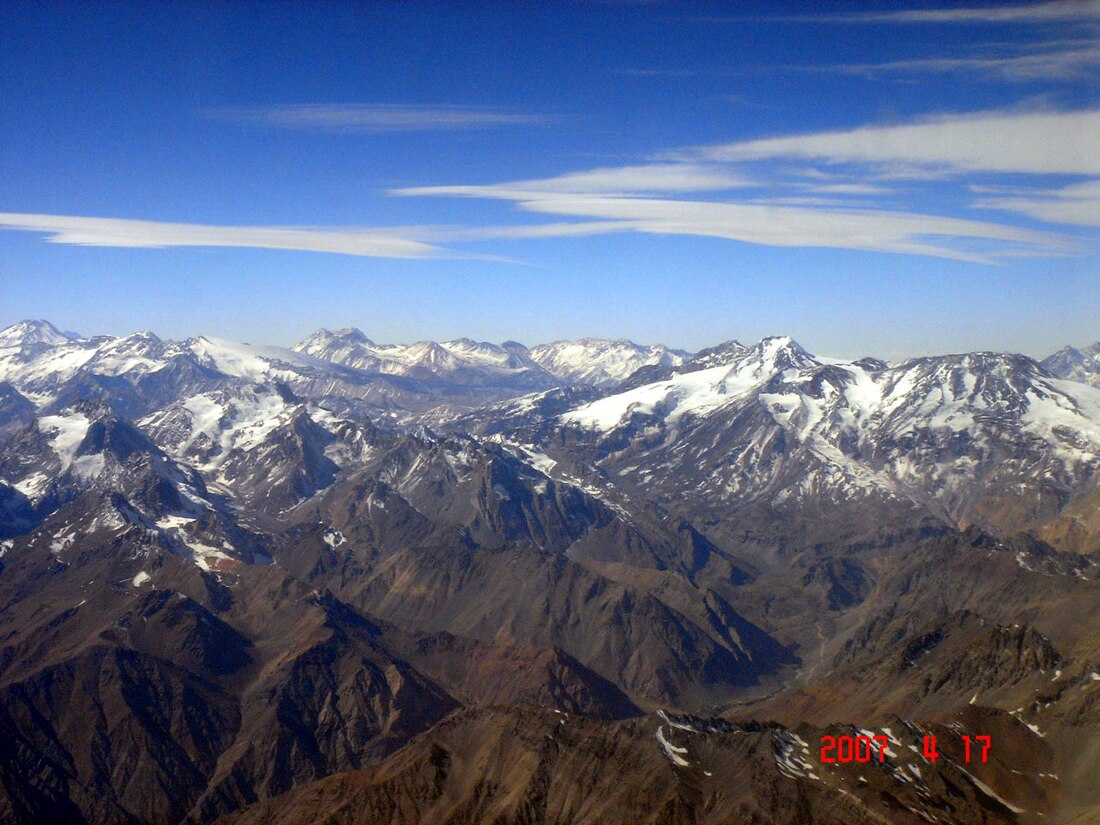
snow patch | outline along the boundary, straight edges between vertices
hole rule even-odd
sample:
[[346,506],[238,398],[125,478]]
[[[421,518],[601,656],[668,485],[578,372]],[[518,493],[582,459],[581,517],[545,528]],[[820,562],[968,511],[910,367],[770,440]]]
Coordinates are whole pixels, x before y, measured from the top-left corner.
[[666,756],[676,765],[680,767],[687,767],[691,764],[681,756],[688,752],[686,748],[676,746],[667,740],[664,735],[663,726],[658,726],[656,736],[659,743]]
[[12,487],[30,499],[35,500],[43,493],[49,482],[50,478],[41,472],[37,472],[12,485]]
[[774,732],[775,746],[775,763],[780,773],[790,778],[806,778],[818,780],[818,776],[813,773],[814,767],[809,760],[809,746],[799,735],[787,730],[782,730]]
[[960,766],[956,765],[954,766],[967,776],[975,786],[987,796],[995,800],[1003,805],[1011,811],[1018,814],[1027,812],[1026,810],[1014,805],[1003,798],[994,791],[991,787],[987,785]]
[[58,415],[44,416],[38,419],[38,427],[40,431],[51,436],[50,447],[57,455],[61,462],[63,470],[67,470],[73,463],[76,451],[86,436],[91,423],[85,415],[78,413],[71,413],[67,415]]

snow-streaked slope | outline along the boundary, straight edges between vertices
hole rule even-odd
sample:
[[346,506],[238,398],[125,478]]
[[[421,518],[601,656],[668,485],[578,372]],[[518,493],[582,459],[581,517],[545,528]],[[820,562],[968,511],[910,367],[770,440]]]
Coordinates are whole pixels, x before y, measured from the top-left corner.
[[321,370],[331,369],[331,365],[320,359],[286,348],[263,345],[254,345],[205,336],[200,336],[186,341],[187,348],[203,365],[211,367],[224,374],[253,381],[261,381],[273,379],[291,379],[303,371],[312,369]]
[[174,359],[189,357],[189,348],[184,344],[162,340],[152,332],[144,331],[116,338],[102,339],[92,355],[82,366],[85,370],[99,375],[110,376],[135,375],[152,373],[165,368]]
[[[0,348],[0,381],[7,381],[41,406],[61,398],[64,403],[89,395],[87,381],[121,390],[124,385],[103,384],[102,379],[123,379],[125,386],[146,388],[143,395],[136,390],[146,404],[155,408],[175,401],[179,396],[216,386],[277,380],[308,388],[365,383],[352,371],[286,348],[245,344],[207,337],[199,337],[180,342],[162,340],[150,331],[118,337],[72,338],[59,334],[32,330],[26,335],[26,322],[0,332],[0,340],[12,345]],[[66,385],[82,381],[86,383],[66,392]],[[35,344],[20,343],[33,337]]]
[[233,448],[247,449],[259,442],[272,430],[280,424],[289,406],[276,392],[261,387],[235,393],[220,391],[195,395],[138,421],[138,425],[152,436],[159,446],[175,457],[203,470],[215,470]]
[[614,340],[594,338],[582,338],[575,340],[564,340],[535,346],[529,350],[530,358],[558,377],[570,383],[610,386],[625,379],[638,369],[645,366],[677,367],[689,357],[689,353],[659,345],[643,346],[627,340]]
[[688,413],[699,415],[740,397],[774,375],[791,359],[809,365],[809,358],[790,337],[767,338],[732,363],[677,375],[669,380],[646,385],[587,404],[562,416],[564,422],[609,431],[634,414],[659,415],[670,425],[676,424],[682,416]]
[[1100,449],[1100,389],[1055,377],[1025,356],[985,353],[919,358],[889,368],[879,362],[815,358],[788,338],[768,338],[749,348],[730,348],[722,364],[701,369],[692,362],[669,378],[596,400],[559,415],[557,422],[593,448],[603,470],[669,493],[712,502],[767,499],[774,502],[843,501],[870,495],[910,499],[966,524],[976,520],[1014,530],[1053,516],[1070,497],[1096,483]]
[[[0,381],[8,382],[29,398],[38,401],[61,383],[71,378],[95,356],[103,340],[71,339],[56,332],[56,328],[44,322],[20,322],[0,332]],[[33,324],[44,323],[47,329],[40,329]]]
[[244,562],[265,563],[263,553],[253,552],[258,545],[257,535],[237,524],[237,517],[221,495],[211,495],[201,473],[163,452],[142,429],[116,414],[106,402],[85,400],[40,417],[0,447],[0,481],[23,497],[23,530],[31,543],[42,543],[61,564],[69,564],[80,553],[95,553],[119,541],[128,541],[132,558],[161,549],[189,559],[206,571],[226,571]]
[[77,450],[86,436],[91,423],[86,415],[79,412],[70,412],[66,414],[45,416],[38,419],[38,427],[41,432],[48,434],[51,447],[58,457],[63,469],[67,469],[73,464]]
[[[251,452],[263,446],[275,432],[292,427],[296,416],[303,415],[320,428],[334,435],[345,436],[352,424],[319,405],[290,398],[268,386],[253,386],[238,389],[222,390],[194,395],[140,420],[138,424],[163,449],[175,458],[219,478],[219,471],[233,456]],[[339,466],[362,459],[362,450],[338,438],[324,448],[325,455]]]
[[[977,435],[993,425],[1008,426],[1041,438],[1053,446],[1062,445],[1071,432],[1085,444],[1100,445],[1100,390],[1080,383],[1052,377],[1027,357],[990,353],[918,358],[893,367],[874,369],[865,364],[812,356],[788,337],[771,337],[738,352],[724,365],[686,372],[589,403],[561,415],[561,422],[607,432],[629,423],[634,414],[658,417],[673,426],[685,415],[706,416],[730,403],[753,398],[764,404],[776,422],[802,440],[815,436],[831,438],[842,432],[898,440],[926,430]],[[1090,461],[1094,454],[1087,448],[1079,457]]]

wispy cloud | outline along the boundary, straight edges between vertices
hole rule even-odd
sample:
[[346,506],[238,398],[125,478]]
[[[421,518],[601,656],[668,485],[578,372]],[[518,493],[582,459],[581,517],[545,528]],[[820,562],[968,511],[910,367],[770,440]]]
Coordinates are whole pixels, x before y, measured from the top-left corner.
[[892,193],[891,188],[873,184],[853,183],[827,183],[825,184],[805,184],[801,187],[818,194],[833,195],[880,195]]
[[[822,208],[823,201],[802,201],[803,205],[784,203],[722,202],[535,190],[504,185],[422,188],[395,190],[400,195],[442,195],[512,200],[522,210],[533,213],[588,219],[580,223],[555,223],[546,235],[563,236],[630,231],[651,234],[691,235],[720,238],[770,246],[835,248],[923,255],[992,264],[998,255],[991,241],[1013,251],[1069,249],[1069,244],[1058,235],[991,223],[895,211],[844,207]],[[480,237],[540,237],[538,227],[525,227],[515,230],[479,233]]]
[[969,7],[951,6],[944,8],[903,10],[887,12],[860,12],[814,16],[799,16],[799,20],[861,23],[865,22],[930,24],[937,23],[1045,23],[1100,19],[1100,0],[1049,0],[1048,2],[991,6],[975,6]]
[[948,74],[1018,82],[1047,81],[1071,81],[1092,78],[1100,67],[1100,40],[1086,36],[1073,39],[1062,39],[1023,44],[990,43],[984,45],[985,54],[954,56],[938,56],[872,63],[826,63],[795,65],[757,65],[735,69],[645,68],[620,70],[620,74],[639,77],[683,78],[697,76],[721,76],[777,73],[834,74],[875,78],[893,75]]
[[637,77],[657,77],[680,78],[697,76],[712,73],[705,70],[684,68],[625,68],[617,70],[618,74]]
[[993,196],[975,200],[974,207],[1020,213],[1043,222],[1093,227],[1100,227],[1100,178],[1055,189],[1018,189],[1002,192],[988,189],[976,188]]
[[823,161],[834,164],[869,164],[887,166],[938,168],[957,172],[974,171],[1044,174],[1100,175],[1100,109],[1070,112],[993,112],[935,118],[915,123],[889,126],[867,126],[850,130],[797,135],[703,147],[678,154],[687,161],[733,162],[780,158]]
[[93,217],[11,213],[0,213],[0,228],[46,233],[50,243],[110,247],[149,248],[185,247],[237,247],[320,252],[358,256],[400,258],[440,257],[444,251],[430,244],[408,237],[406,233],[389,234],[387,230],[329,229],[249,226],[223,226]]
[[[981,219],[968,210],[996,210],[1063,227],[1100,226],[1100,109],[1071,112],[985,112],[932,118],[914,122],[684,148],[644,163],[573,171],[553,177],[486,183],[415,186],[391,191],[395,195],[479,198],[506,201],[525,214],[557,220],[504,226],[417,226],[381,228],[239,227],[70,216],[0,213],[0,228],[47,233],[50,242],[117,247],[248,247],[401,258],[457,257],[445,244],[511,239],[586,236],[620,232],[710,237],[778,247],[816,247],[919,255],[985,263],[1022,255],[1072,254],[1078,247],[1064,234]],[[883,178],[909,176],[934,182],[944,215],[905,205],[912,188],[880,185]],[[1035,185],[1019,185],[1020,177],[1032,176]]]
[[421,240],[435,242],[463,242],[493,240],[538,239],[561,237],[581,237],[631,231],[635,230],[634,222],[626,221],[597,220],[584,222],[573,221],[569,222],[471,227],[410,227],[411,234]]
[[[997,241],[1031,247],[1067,248],[1065,241],[1049,233],[1037,232],[991,223],[885,210],[821,208],[722,202],[580,196],[549,196],[519,203],[522,209],[539,213],[632,222],[634,231],[656,234],[699,235],[773,246],[835,248],[923,255],[991,264],[996,257],[991,247],[972,242]],[[949,240],[967,242],[950,245]]]
[[[605,231],[706,236],[780,247],[821,247],[921,255],[987,263],[1022,255],[1069,254],[1077,247],[1061,233],[968,218],[966,209],[1001,209],[1047,223],[1071,226],[1092,225],[1098,195],[1091,185],[1043,191],[979,193],[988,197],[957,200],[950,216],[903,208],[906,191],[876,183],[886,177],[924,179],[959,194],[961,181],[988,174],[1100,176],[1100,110],[1076,112],[985,112],[962,116],[945,116],[906,124],[807,134],[682,149],[648,164],[578,171],[551,178],[494,183],[424,186],[393,190],[396,195],[482,198],[508,201],[524,212],[577,220],[547,225],[546,235],[587,235]],[[541,233],[536,227],[523,227],[514,234],[486,230],[480,237],[532,237]]]
[[554,215],[636,221],[637,231],[659,234],[690,234],[776,246],[800,246],[927,255],[965,261],[992,263],[993,257],[983,251],[970,251],[962,245],[951,246],[943,240],[1000,241],[1026,245],[1066,245],[1049,233],[1021,230],[999,224],[881,210],[828,209],[730,204],[724,202],[618,198],[578,198],[560,197],[523,202],[522,208]]
[[239,107],[205,110],[206,115],[216,118],[286,129],[323,131],[339,133],[384,133],[430,131],[463,131],[508,126],[535,125],[550,122],[555,118],[547,115],[506,112],[490,108],[448,105],[376,104],[367,103],[345,104],[304,103],[253,107]]
[[832,74],[842,74],[875,77],[892,74],[955,73],[993,77],[1016,82],[1081,79],[1094,75],[1100,67],[1100,43],[1089,43],[1070,49],[1044,50],[1026,54],[997,57],[942,57],[896,61],[873,64],[843,64],[782,67],[787,71]]
[[492,185],[425,186],[400,189],[395,193],[405,195],[430,195],[490,197],[517,200],[542,193],[582,193],[623,194],[718,191],[755,185],[752,181],[728,168],[691,162],[684,162],[598,168],[580,172],[574,172],[551,178],[524,180]]

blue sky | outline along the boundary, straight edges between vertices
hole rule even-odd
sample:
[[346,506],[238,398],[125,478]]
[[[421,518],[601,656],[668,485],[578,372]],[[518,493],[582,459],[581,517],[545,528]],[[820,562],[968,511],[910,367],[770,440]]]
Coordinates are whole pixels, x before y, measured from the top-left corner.
[[892,357],[975,348],[1038,354],[1100,338],[1100,1],[1015,4],[536,3],[194,4],[8,2],[0,5],[0,325],[35,316],[89,334],[152,329],[166,338],[202,334],[288,345],[318,327],[359,326],[379,342],[454,338],[541,341],[595,334],[698,348],[726,339],[790,333],[817,353]]

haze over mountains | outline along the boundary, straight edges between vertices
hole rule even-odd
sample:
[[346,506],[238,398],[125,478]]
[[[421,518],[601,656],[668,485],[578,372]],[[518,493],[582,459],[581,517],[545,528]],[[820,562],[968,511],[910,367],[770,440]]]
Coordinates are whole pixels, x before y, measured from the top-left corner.
[[[817,357],[786,336],[720,344],[697,353],[596,338],[527,347],[460,340],[381,346],[356,329],[321,330],[290,350],[199,337],[173,343],[150,333],[86,339],[37,320],[0,331],[0,811],[0,822],[302,822],[329,815],[346,822],[726,822],[1084,822],[1100,813],[1100,672],[1100,344],[1043,359],[989,352],[918,358],[896,364]],[[893,756],[879,765],[826,765],[817,758],[821,734],[884,730]],[[994,760],[982,766],[964,762],[959,735],[993,735]],[[945,756],[934,764],[909,747],[934,730]]]

